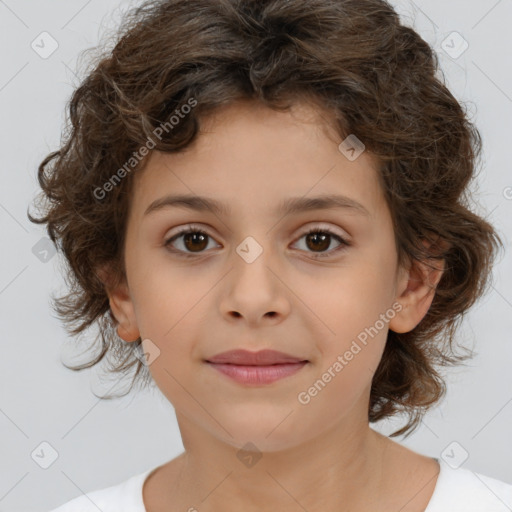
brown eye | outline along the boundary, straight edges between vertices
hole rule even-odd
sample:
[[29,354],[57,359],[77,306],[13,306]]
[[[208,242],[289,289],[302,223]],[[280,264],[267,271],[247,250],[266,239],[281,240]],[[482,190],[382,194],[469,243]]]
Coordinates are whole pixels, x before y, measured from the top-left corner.
[[[350,245],[346,240],[329,230],[317,227],[311,229],[300,237],[299,240],[305,239],[306,252],[312,252],[314,258],[322,258],[330,256],[345,248]],[[331,250],[328,250],[333,240],[338,240],[339,246]]]
[[[163,243],[171,251],[179,256],[188,257],[193,257],[207,252],[208,242],[214,240],[211,236],[201,229],[193,226],[187,226]],[[305,239],[305,249],[300,249],[313,254],[313,258],[322,258],[329,257],[351,245],[345,239],[329,230],[316,227],[301,236],[299,240]],[[334,240],[338,242],[338,246],[333,249],[328,250]]]
[[207,239],[208,235],[200,232],[189,232],[183,235],[183,243],[187,250],[189,250],[193,252],[198,251],[204,250],[207,245]]
[[325,234],[321,232],[316,232],[306,235],[306,242],[307,246],[313,250],[317,250],[323,252],[329,248],[331,240],[331,235]]
[[[178,233],[163,243],[168,249],[175,253],[182,253],[183,256],[193,256],[194,253],[199,254],[204,253],[208,245],[208,243],[211,238],[206,232],[200,229],[191,227],[190,226],[183,229]],[[180,242],[181,247],[176,248],[173,244],[175,242]]]

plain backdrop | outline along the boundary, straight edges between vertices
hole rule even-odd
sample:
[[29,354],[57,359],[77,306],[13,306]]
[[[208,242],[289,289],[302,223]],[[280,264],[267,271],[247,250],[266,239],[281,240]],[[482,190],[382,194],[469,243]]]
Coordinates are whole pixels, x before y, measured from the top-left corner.
[[[135,3],[116,0],[70,0],[63,2],[44,0],[0,0],[0,148],[0,224],[1,228],[0,305],[1,327],[0,396],[0,511],[46,511],[86,491],[112,485],[171,459],[183,450],[172,406],[156,391],[133,394],[120,400],[103,401],[93,396],[107,390],[94,371],[72,372],[61,364],[68,336],[50,308],[50,295],[64,291],[60,255],[41,259],[41,250],[48,247],[44,228],[28,222],[26,210],[39,190],[35,173],[42,158],[59,146],[66,102],[81,78],[76,62],[82,50],[98,44],[105,32],[114,30],[122,12]],[[470,311],[459,333],[459,342],[475,349],[478,355],[465,366],[450,371],[447,377],[448,391],[446,399],[426,415],[419,429],[407,439],[396,439],[414,450],[435,457],[444,457],[447,452],[466,459],[462,467],[512,483],[512,342],[512,260],[510,250],[512,227],[512,177],[510,159],[512,124],[512,82],[510,21],[512,17],[512,2],[505,0],[421,0],[393,2],[407,24],[413,25],[436,50],[449,87],[459,100],[466,103],[484,138],[483,170],[478,180],[479,212],[495,225],[506,243],[506,253],[501,255],[494,269],[494,283],[488,294]],[[59,46],[47,59],[35,51],[32,44],[45,31]],[[372,426],[387,435],[402,424],[401,419]],[[45,453],[45,462],[38,459],[37,454]]]

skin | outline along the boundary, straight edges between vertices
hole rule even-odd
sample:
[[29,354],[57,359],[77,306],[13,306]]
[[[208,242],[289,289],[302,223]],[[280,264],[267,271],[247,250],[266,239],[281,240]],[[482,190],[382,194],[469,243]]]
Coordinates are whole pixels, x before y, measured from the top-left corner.
[[[137,173],[127,226],[125,262],[128,281],[108,290],[111,308],[118,322],[118,333],[127,343],[142,336],[145,350],[157,346],[160,353],[148,367],[157,386],[174,406],[185,450],[179,457],[155,469],[145,483],[143,495],[147,510],[258,511],[335,511],[390,510],[403,512],[424,511],[434,489],[439,468],[436,461],[412,451],[370,429],[367,415],[372,378],[384,350],[388,328],[400,333],[412,330],[428,312],[443,268],[433,272],[417,262],[398,269],[392,219],[377,179],[377,163],[367,151],[351,162],[337,149],[341,140],[326,120],[326,113],[306,103],[296,103],[291,112],[281,113],[251,102],[236,102],[202,120],[200,137],[184,152],[172,154],[153,152],[145,169]],[[269,347],[309,361],[297,374],[264,386],[248,387],[233,381],[203,362],[207,358],[235,347],[255,351]],[[298,394],[309,389],[363,331],[390,310],[396,313],[306,406],[298,402]],[[343,194],[361,203],[370,213],[366,216],[347,209],[319,210],[282,215],[273,212],[282,199],[335,193]],[[212,197],[227,204],[233,212],[226,216],[169,206],[144,217],[145,210],[151,202],[173,192]],[[192,259],[181,258],[163,244],[182,227],[192,222],[209,234],[206,244],[186,244],[183,237],[173,242],[173,248],[192,254]],[[329,230],[352,244],[334,253],[340,242],[333,236],[323,250],[303,236],[311,226]],[[248,235],[255,239],[264,252],[249,264],[235,250]],[[236,454],[249,441],[263,456],[249,468],[239,460]],[[402,306],[397,314],[392,305]]]

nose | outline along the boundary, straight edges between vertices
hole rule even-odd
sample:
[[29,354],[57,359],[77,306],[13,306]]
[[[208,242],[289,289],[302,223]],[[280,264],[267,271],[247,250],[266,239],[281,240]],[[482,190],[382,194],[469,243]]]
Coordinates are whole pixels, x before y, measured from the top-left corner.
[[291,307],[289,299],[289,290],[279,275],[279,271],[271,268],[264,252],[258,257],[249,263],[241,257],[234,262],[234,266],[227,276],[222,291],[222,297],[220,303],[221,314],[229,321],[246,322],[250,327],[255,327],[261,324],[278,323],[282,321],[289,315]]

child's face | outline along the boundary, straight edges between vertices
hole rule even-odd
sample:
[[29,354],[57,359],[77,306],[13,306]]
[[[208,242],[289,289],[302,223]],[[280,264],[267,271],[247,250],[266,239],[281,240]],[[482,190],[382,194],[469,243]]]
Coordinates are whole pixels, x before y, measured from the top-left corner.
[[[388,328],[412,329],[427,310],[430,303],[408,318],[392,309],[408,285],[408,274],[398,269],[392,220],[377,180],[376,164],[366,152],[351,162],[337,149],[340,141],[324,132],[321,119],[305,106],[295,111],[300,117],[241,102],[204,121],[200,136],[185,152],[173,154],[154,153],[146,169],[136,175],[126,239],[127,296],[117,295],[111,304],[129,340],[141,336],[149,353],[157,346],[161,353],[149,366],[154,381],[176,409],[180,423],[239,447],[251,440],[260,450],[277,450],[299,444],[335,427],[350,431],[366,425],[370,385],[384,349]],[[239,348],[251,351],[274,349],[308,361],[298,372],[269,384],[243,385],[213,368],[206,360],[222,352]],[[351,208],[329,208],[283,214],[278,210],[282,202],[291,198],[311,198],[332,194],[344,195],[361,204],[368,213]],[[187,194],[211,198],[231,209],[228,215],[173,206],[144,214],[151,202],[170,195]],[[208,233],[207,239],[179,237],[167,249],[163,244],[189,222]],[[340,250],[337,237],[315,239],[304,236],[309,228],[318,228],[320,238],[326,229],[351,243]],[[241,256],[245,238],[251,237],[249,255],[261,247],[262,253],[252,262]],[[331,368],[318,392],[309,390]],[[172,252],[172,247],[192,255],[189,259]]]

